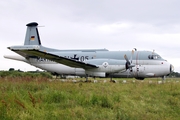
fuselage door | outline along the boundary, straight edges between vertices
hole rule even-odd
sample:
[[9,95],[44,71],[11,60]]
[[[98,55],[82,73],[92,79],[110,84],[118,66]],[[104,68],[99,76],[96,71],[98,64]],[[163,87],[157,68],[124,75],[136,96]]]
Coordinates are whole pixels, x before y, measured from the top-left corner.
[[143,61],[139,59],[140,57],[140,55],[138,51],[136,52],[135,53],[135,64],[134,62],[135,66],[134,68],[133,66],[132,72],[134,77],[139,77],[139,75],[143,73],[144,69],[145,69],[142,64]]

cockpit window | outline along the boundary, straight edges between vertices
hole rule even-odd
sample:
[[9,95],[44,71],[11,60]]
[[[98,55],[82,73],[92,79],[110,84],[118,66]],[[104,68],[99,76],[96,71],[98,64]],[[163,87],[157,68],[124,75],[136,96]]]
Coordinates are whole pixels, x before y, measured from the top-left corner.
[[148,58],[151,59],[159,59],[162,58],[158,55],[149,55]]

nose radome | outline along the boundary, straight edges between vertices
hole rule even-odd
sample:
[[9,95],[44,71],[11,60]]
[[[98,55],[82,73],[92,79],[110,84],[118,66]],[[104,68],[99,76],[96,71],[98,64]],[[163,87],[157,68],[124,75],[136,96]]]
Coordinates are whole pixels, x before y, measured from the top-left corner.
[[170,73],[173,72],[174,72],[174,67],[171,63],[170,65]]

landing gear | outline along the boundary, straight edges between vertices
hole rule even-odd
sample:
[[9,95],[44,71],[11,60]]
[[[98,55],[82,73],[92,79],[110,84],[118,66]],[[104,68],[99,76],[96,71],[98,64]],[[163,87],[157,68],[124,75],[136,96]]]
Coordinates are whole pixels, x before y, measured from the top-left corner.
[[86,79],[85,82],[88,82],[88,74],[86,74],[86,78],[85,76]]
[[110,82],[116,83],[116,80],[112,80],[113,76],[114,75],[110,75]]
[[114,81],[112,80],[112,76],[110,74],[110,82]]
[[106,73],[106,78],[110,78],[110,82],[113,82],[112,77],[113,79],[113,75],[111,74]]
[[166,80],[166,76],[164,76],[163,75],[162,80]]
[[146,78],[140,77],[136,77],[137,80],[144,80]]
[[91,82],[91,80],[88,80],[88,74],[86,74],[86,78],[85,82]]
[[162,76],[162,83],[165,83],[166,77],[167,76]]

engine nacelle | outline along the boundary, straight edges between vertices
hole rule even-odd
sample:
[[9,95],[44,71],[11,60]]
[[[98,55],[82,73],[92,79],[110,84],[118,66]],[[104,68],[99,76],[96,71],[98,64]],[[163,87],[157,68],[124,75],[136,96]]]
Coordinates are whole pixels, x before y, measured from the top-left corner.
[[87,63],[93,64],[98,66],[100,68],[90,69],[87,71],[97,72],[112,73],[114,73],[122,71],[126,69],[125,63],[126,62],[122,60],[106,59],[93,59],[85,61]]

